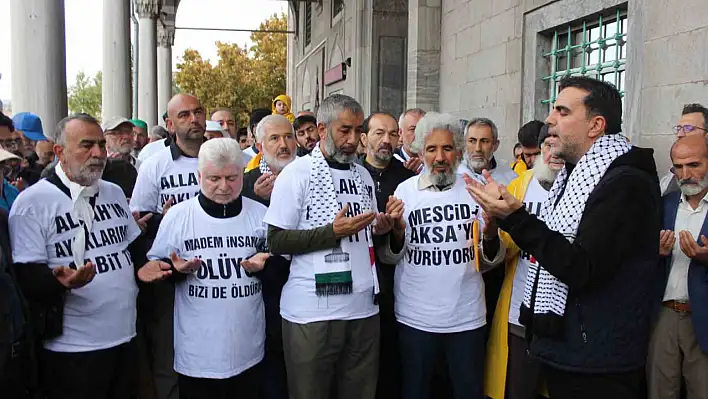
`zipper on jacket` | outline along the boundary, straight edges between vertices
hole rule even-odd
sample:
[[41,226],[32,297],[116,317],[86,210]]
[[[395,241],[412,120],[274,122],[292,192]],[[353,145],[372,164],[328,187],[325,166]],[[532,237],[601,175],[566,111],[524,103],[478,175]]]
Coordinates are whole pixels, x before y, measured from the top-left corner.
[[576,307],[578,312],[578,316],[580,324],[580,328],[582,337],[585,344],[589,343],[588,342],[586,329],[583,321],[581,308],[580,303],[578,298],[577,297],[575,301],[576,303]]

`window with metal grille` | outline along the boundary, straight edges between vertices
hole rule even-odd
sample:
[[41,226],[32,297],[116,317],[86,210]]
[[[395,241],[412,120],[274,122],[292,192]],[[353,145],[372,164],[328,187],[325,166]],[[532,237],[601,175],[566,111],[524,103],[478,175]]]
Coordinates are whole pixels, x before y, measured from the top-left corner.
[[344,0],[332,0],[332,18],[334,19],[338,14],[344,10],[345,6]]
[[550,75],[541,78],[548,84],[548,97],[540,102],[552,106],[556,99],[560,80],[567,76],[588,76],[615,84],[623,97],[625,88],[625,72],[627,49],[628,16],[625,9],[617,9],[610,15],[600,15],[593,21],[584,20],[581,24],[572,25],[552,31],[552,50],[542,55],[549,59]]
[[308,1],[305,4],[305,18],[304,31],[305,29],[304,36],[304,47],[308,46],[311,42],[312,36],[312,3]]

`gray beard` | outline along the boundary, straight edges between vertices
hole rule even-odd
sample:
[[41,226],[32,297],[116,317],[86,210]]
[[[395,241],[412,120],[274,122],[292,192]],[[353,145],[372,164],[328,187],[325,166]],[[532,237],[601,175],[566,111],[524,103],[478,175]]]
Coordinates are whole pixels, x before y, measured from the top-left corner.
[[328,156],[335,160],[336,162],[344,164],[352,164],[356,159],[358,153],[348,154],[343,153],[335,146],[334,138],[329,127],[328,128],[328,135],[327,140],[324,141],[325,152],[326,152]]
[[468,152],[465,152],[463,158],[464,156],[464,161],[468,168],[473,171],[480,174],[483,169],[488,169],[489,165],[489,160],[485,161],[478,158],[472,158]]
[[706,175],[696,184],[684,185],[679,182],[679,187],[681,192],[686,196],[692,196],[697,195],[705,189],[708,185],[708,175]]
[[536,178],[541,186],[548,191],[549,191],[553,184],[559,172],[560,171],[555,171],[548,166],[541,157],[538,157],[536,163],[532,169]]

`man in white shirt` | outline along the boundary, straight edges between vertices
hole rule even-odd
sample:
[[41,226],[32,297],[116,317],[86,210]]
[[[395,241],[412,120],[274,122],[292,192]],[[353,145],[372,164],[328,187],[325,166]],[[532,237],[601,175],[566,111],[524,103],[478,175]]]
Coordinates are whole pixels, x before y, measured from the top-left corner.
[[682,379],[685,383],[689,398],[708,398],[708,337],[708,314],[706,305],[708,298],[708,283],[705,278],[708,265],[708,226],[706,222],[708,214],[708,143],[703,135],[692,135],[680,139],[671,148],[672,169],[681,191],[664,195],[664,225],[660,239],[660,254],[666,266],[665,282],[660,293],[662,302],[652,335],[647,366],[650,399],[680,398]]
[[[333,382],[339,398],[373,399],[375,395],[378,369],[379,341],[379,326],[378,307],[373,299],[377,289],[371,224],[377,216],[376,198],[373,194],[373,181],[364,167],[355,163],[357,145],[359,141],[364,117],[362,107],[352,97],[336,94],[325,99],[320,106],[317,119],[320,142],[309,155],[298,158],[282,170],[276,182],[264,222],[269,225],[269,247],[273,254],[292,254],[292,263],[289,277],[283,289],[281,303],[281,315],[283,319],[283,341],[290,397],[294,399],[329,399]],[[386,218],[381,214],[376,220]]]
[[103,130],[95,119],[84,114],[62,118],[53,134],[54,152],[59,160],[54,174],[23,191],[16,200],[9,217],[10,235],[18,280],[25,294],[35,309],[43,309],[42,329],[36,331],[43,344],[38,360],[42,366],[41,385],[47,398],[129,398],[136,394],[136,300],[138,289],[135,280],[134,260],[138,260],[129,245],[142,233],[129,209],[125,196],[118,186],[100,179],[107,159]]
[[[198,154],[203,143],[206,126],[206,116],[204,108],[196,97],[188,94],[178,94],[168,102],[167,128],[175,138],[168,146],[161,149],[141,165],[136,183],[130,203],[131,211],[139,212],[141,216],[152,214],[146,233],[146,239],[154,238],[164,213],[172,206],[197,196],[200,190],[197,176]],[[154,284],[153,291],[154,296],[151,309],[151,320],[147,321],[148,338],[152,347],[152,365],[158,399],[177,398],[177,376],[173,369],[173,326],[172,322],[174,287],[168,283]]]
[[495,159],[494,153],[498,150],[500,144],[497,127],[492,120],[485,118],[475,118],[468,122],[465,128],[465,137],[466,145],[464,155],[464,162],[461,163],[457,173],[461,174],[466,174],[478,180],[483,182],[482,170],[488,170],[495,180],[503,184],[508,184],[517,177],[516,173],[512,170],[507,161]]
[[425,111],[419,108],[413,108],[403,112],[399,118],[398,124],[399,126],[399,135],[402,139],[402,145],[400,149],[396,150],[394,156],[403,163],[405,167],[417,173],[421,171],[423,167],[422,161],[417,154],[411,147],[412,144],[415,138],[415,130],[418,122],[426,113]]
[[[402,363],[402,398],[429,398],[434,369],[439,359],[444,357],[455,398],[482,398],[483,387],[485,330],[486,320],[484,297],[484,285],[481,273],[479,251],[486,251],[494,266],[504,259],[504,250],[500,245],[496,225],[484,224],[484,244],[480,247],[475,230],[483,219],[481,209],[468,193],[462,177],[456,173],[460,154],[464,147],[464,137],[458,120],[450,115],[429,112],[418,122],[412,147],[424,161],[424,172],[400,184],[387,204],[387,214],[396,215],[393,232],[389,235],[392,245],[379,251],[384,262],[397,264],[394,282],[395,312],[398,323]],[[406,209],[402,212],[396,212],[399,206]]]
[[135,126],[129,119],[122,117],[115,117],[105,122],[102,126],[104,132],[104,136],[106,140],[106,147],[109,158],[121,159],[128,162],[138,170],[140,162],[132,153],[135,145],[134,141],[133,132]]
[[257,398],[260,385],[260,364],[264,357],[265,321],[261,282],[254,274],[263,270],[270,255],[264,251],[265,230],[262,222],[267,207],[241,196],[244,162],[238,142],[229,138],[215,138],[204,144],[200,150],[198,172],[201,190],[199,196],[174,206],[162,221],[156,238],[148,254],[149,262],[139,270],[138,275],[142,281],[151,282],[169,278],[176,284],[174,313],[175,347],[174,368],[179,375],[180,398],[197,399],[226,398],[230,397]]

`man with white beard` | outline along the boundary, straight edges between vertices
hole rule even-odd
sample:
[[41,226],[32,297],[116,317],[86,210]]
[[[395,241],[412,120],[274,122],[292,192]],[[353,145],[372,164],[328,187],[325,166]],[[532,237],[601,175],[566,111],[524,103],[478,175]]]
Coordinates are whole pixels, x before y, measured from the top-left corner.
[[660,254],[665,273],[657,297],[662,303],[658,311],[651,338],[647,363],[649,399],[677,398],[684,380],[689,398],[708,398],[708,381],[705,377],[708,370],[708,306],[708,283],[705,278],[708,264],[708,225],[706,221],[708,213],[708,142],[703,134],[685,136],[676,141],[671,150],[672,171],[681,190],[664,195],[664,222],[660,237]]
[[458,174],[467,174],[471,177],[483,182],[482,171],[487,169],[495,180],[503,184],[508,184],[517,177],[516,173],[512,170],[507,161],[495,159],[494,155],[499,147],[498,129],[494,122],[487,118],[474,118],[468,122],[465,128],[465,136],[466,150],[464,154],[464,163],[461,163],[458,169]]
[[274,114],[265,117],[260,121],[255,130],[256,148],[263,154],[260,158],[258,167],[247,172],[244,176],[244,195],[267,206],[270,206],[270,198],[276,178],[285,166],[291,163],[295,158],[297,142],[296,142],[294,129],[287,118],[281,115]]
[[[524,326],[519,322],[519,314],[529,265],[537,263],[534,257],[519,248],[507,233],[502,231],[500,235],[506,249],[506,259],[504,279],[501,292],[497,301],[490,330],[490,336],[487,346],[485,369],[485,394],[492,399],[524,399],[537,397],[540,368],[538,364],[527,357]],[[537,216],[558,173],[564,167],[564,161],[552,153],[551,149],[556,139],[548,135],[548,126],[544,125],[536,138],[540,151],[541,157],[536,157],[533,168],[524,172],[509,184],[508,189],[513,196],[524,203],[527,210]],[[526,136],[528,144],[531,138]]]
[[444,358],[455,398],[482,398],[484,369],[485,311],[484,286],[480,266],[479,252],[484,251],[492,258],[491,264],[500,264],[504,256],[495,225],[486,223],[483,229],[483,244],[479,243],[477,227],[483,219],[481,208],[466,191],[463,177],[456,173],[465,140],[459,121],[450,115],[429,112],[417,123],[413,148],[425,164],[424,172],[401,183],[387,203],[387,212],[393,220],[393,232],[388,235],[390,243],[379,250],[382,260],[396,265],[394,284],[395,309],[402,360],[402,397],[408,399],[426,399],[430,397],[434,370],[439,359]]

